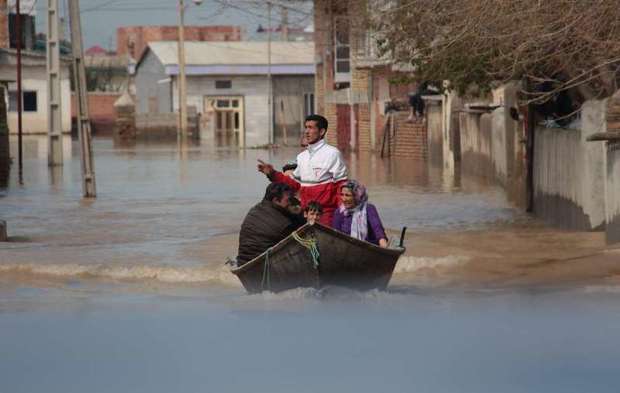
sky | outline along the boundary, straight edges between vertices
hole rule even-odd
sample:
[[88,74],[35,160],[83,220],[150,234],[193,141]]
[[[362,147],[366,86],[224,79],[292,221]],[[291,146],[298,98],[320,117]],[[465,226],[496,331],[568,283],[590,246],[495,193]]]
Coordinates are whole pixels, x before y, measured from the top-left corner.
[[[80,5],[82,16],[82,25],[84,44],[85,49],[96,44],[108,49],[115,49],[116,41],[116,29],[123,26],[142,25],[176,25],[178,21],[177,0],[81,0]],[[192,0],[185,0],[189,5],[186,12],[186,25],[241,25],[248,34],[253,34],[260,23],[266,27],[268,23],[267,10],[267,5],[251,6],[247,3],[260,3],[260,1],[238,0],[204,0],[202,4],[198,6],[193,4]],[[312,1],[281,1],[281,3],[289,3],[289,20],[291,25],[304,27],[312,23],[311,9]],[[46,13],[47,1],[36,0],[36,26],[37,32],[46,33]],[[278,26],[280,19],[280,10],[275,7],[272,14],[272,26]],[[60,16],[67,16],[67,0],[58,0],[60,4]],[[67,38],[69,32],[68,24],[65,28]]]

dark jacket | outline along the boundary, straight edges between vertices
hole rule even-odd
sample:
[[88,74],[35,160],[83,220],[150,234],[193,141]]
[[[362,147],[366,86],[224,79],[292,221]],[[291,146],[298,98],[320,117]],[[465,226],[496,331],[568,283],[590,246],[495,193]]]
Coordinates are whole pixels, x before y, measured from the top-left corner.
[[239,237],[239,245],[237,261],[239,266],[253,259],[288,236],[296,229],[300,226],[293,221],[287,210],[269,201],[263,200],[252,208],[250,210],[243,221]]

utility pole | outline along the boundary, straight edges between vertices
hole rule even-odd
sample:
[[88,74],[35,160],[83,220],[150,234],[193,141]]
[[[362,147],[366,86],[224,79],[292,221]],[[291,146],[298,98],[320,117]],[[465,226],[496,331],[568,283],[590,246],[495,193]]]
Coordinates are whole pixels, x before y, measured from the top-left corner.
[[185,7],[184,0],[179,0],[178,43],[178,54],[179,62],[178,85],[179,117],[179,133],[182,139],[187,136],[187,107],[186,84],[185,62],[184,33],[184,21]]
[[62,134],[62,113],[61,90],[61,82],[59,36],[59,9],[58,0],[48,0],[47,31],[47,54],[46,58],[47,62],[48,120],[48,166],[55,166],[63,164]]
[[23,152],[22,129],[23,96],[22,89],[22,58],[21,49],[23,41],[22,37],[21,20],[20,0],[16,0],[16,16],[15,23],[17,55],[17,108],[18,142],[18,165],[20,174],[22,173],[23,165]]
[[268,43],[267,47],[268,65],[267,75],[268,83],[268,134],[269,132],[268,138],[269,144],[275,143],[275,139],[273,127],[273,104],[272,106],[273,98],[272,84],[271,65],[271,52],[272,30],[271,16],[272,12],[272,5],[271,1],[268,1]]
[[85,70],[83,60],[83,50],[80,15],[79,4],[79,0],[68,0],[70,16],[74,79],[75,91],[77,107],[76,113],[77,117],[77,123],[80,146],[82,175],[82,182],[83,196],[86,198],[96,198],[96,187],[94,167],[92,152],[91,131],[90,126],[86,86]]

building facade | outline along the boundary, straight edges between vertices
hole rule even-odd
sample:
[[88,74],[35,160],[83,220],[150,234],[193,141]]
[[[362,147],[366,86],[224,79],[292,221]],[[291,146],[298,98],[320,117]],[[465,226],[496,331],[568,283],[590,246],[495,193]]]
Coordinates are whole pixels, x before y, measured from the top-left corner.
[[[271,65],[267,57],[267,42],[186,42],[187,102],[190,110],[200,114],[201,133],[204,139],[232,134],[237,139],[240,146],[257,146],[286,140],[287,144],[298,145],[304,116],[311,112],[314,99],[314,44],[305,42],[272,42]],[[154,114],[178,112],[178,63],[176,42],[156,42],[150,44],[136,66],[135,79],[138,116],[145,114],[152,118]],[[269,133],[270,116],[274,133]],[[270,91],[273,97],[273,104],[269,102]]]
[[[0,0],[0,80],[6,85],[7,122],[10,133],[17,133],[17,106],[18,100],[22,100],[22,130],[24,134],[42,134],[48,132],[48,101],[46,59],[45,52],[35,51],[35,33],[34,26],[35,10],[33,1],[22,1],[20,7],[22,13],[21,22],[26,27],[22,32],[22,97],[17,97],[16,74],[17,67],[16,48],[17,39],[14,28],[15,20],[15,1]],[[70,58],[62,57],[61,62],[61,95],[63,107],[62,116],[62,131],[67,133],[71,131],[70,92]]]
[[[22,133],[27,134],[44,134],[48,132],[48,102],[46,58],[44,53],[22,51]],[[16,69],[16,54],[14,49],[0,49],[0,80],[10,81],[8,85],[8,109],[7,122],[11,134],[17,133],[17,103],[18,99],[15,73]],[[71,102],[69,60],[65,58],[61,63],[61,98],[63,107],[62,112],[62,131],[68,134],[71,130]]]
[[317,112],[325,115],[330,125],[328,140],[342,150],[359,151],[378,151],[392,145],[392,152],[401,157],[426,158],[428,153],[426,127],[423,122],[409,122],[408,117],[402,114],[392,117],[395,126],[389,126],[386,108],[388,103],[399,102],[405,104],[400,107],[406,109],[409,94],[416,90],[416,84],[391,83],[396,79],[401,79],[409,74],[409,70],[395,65],[388,59],[379,57],[372,34],[364,20],[360,7],[361,2],[356,1],[354,5],[347,1],[325,0],[314,0],[314,31],[316,70],[315,87]]

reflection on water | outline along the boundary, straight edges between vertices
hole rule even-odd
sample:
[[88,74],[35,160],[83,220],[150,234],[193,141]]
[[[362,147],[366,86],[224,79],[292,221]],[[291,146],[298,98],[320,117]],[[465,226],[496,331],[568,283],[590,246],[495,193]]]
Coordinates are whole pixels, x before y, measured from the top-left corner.
[[3,154],[0,151],[0,193],[2,193],[4,189],[8,187],[9,178],[11,165],[11,160],[9,154]]
[[[188,255],[186,249],[220,234],[235,233],[248,209],[262,197],[268,180],[256,171],[256,159],[262,159],[280,167],[296,155],[298,149],[250,150],[217,146],[192,140],[142,143],[123,145],[108,139],[94,138],[95,165],[98,187],[98,199],[87,204],[82,203],[78,144],[75,140],[63,166],[50,169],[47,165],[46,138],[26,138],[23,185],[19,185],[15,168],[11,172],[8,189],[2,198],[1,216],[10,223],[11,235],[27,237],[31,240],[30,246],[10,245],[11,253],[0,257],[2,263],[33,263],[33,256],[46,255],[45,262],[51,264],[90,264],[103,265],[115,263],[121,266],[148,265],[202,266],[206,261],[198,255]],[[453,229],[457,228],[474,229],[513,221],[521,215],[509,206],[499,188],[473,182],[445,180],[441,172],[421,162],[400,160],[382,160],[373,155],[352,155],[347,157],[352,175],[368,185],[371,200],[379,209],[386,227],[396,229],[403,226],[420,230]],[[233,255],[235,250],[229,246],[224,255]]]

